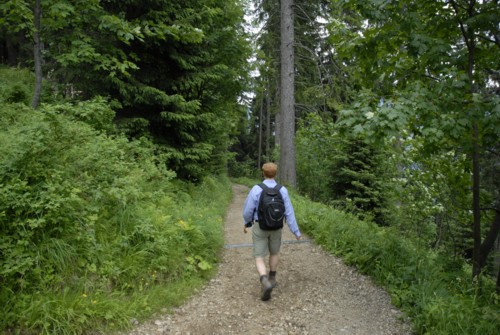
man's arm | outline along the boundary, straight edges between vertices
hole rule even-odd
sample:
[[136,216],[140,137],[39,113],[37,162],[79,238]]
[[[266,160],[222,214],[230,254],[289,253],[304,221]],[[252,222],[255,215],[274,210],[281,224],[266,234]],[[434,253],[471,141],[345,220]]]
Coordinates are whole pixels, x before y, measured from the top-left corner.
[[254,186],[250,191],[244,203],[243,211],[243,215],[244,233],[247,233],[247,228],[248,228],[252,227],[248,224],[254,221],[254,214],[257,207],[258,195],[256,191],[256,187],[259,188],[258,186]]
[[301,237],[301,233],[297,223],[296,220],[292,203],[291,202],[287,189],[283,186],[280,190],[285,204],[285,216],[287,223],[288,226],[291,232],[295,235],[298,241]]

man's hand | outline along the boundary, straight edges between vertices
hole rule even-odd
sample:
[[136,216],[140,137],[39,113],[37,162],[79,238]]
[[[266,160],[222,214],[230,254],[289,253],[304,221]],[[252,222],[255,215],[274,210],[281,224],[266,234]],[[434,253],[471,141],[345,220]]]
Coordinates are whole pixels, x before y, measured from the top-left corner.
[[247,228],[251,228],[253,225],[253,221],[252,221],[250,222],[249,222],[244,225],[244,230],[242,231],[246,234],[248,232]]
[[296,238],[297,241],[302,239],[300,238],[303,236],[296,236]]

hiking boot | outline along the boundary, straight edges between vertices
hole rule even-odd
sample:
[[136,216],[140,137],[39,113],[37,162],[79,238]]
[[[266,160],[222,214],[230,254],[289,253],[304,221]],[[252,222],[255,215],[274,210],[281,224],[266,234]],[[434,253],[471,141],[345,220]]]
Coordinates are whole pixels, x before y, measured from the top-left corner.
[[266,277],[268,276],[263,276],[261,280],[261,284],[262,288],[261,293],[261,299],[262,301],[266,301],[270,299],[271,297],[271,293],[273,289],[273,287],[268,278]]
[[268,279],[273,289],[274,288],[278,285],[277,284],[276,277],[274,276],[269,276],[269,279]]

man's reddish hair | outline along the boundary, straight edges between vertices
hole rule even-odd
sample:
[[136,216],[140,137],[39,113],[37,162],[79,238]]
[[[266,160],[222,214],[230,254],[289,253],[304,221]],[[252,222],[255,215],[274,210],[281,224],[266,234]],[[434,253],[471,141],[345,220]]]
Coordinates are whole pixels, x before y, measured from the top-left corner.
[[262,169],[263,174],[265,178],[275,178],[275,177],[277,173],[277,165],[274,163],[268,162],[270,163],[267,163],[263,164]]

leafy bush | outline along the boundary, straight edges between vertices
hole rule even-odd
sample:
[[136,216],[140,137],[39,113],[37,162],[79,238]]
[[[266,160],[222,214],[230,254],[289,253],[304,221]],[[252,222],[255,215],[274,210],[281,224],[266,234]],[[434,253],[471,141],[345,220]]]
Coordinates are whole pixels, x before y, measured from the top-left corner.
[[28,70],[18,70],[14,71],[6,67],[0,66],[0,104],[9,103],[21,103],[26,105],[30,105],[35,80],[34,75],[30,74]]
[[87,101],[72,103],[64,103],[51,106],[50,108],[60,114],[63,114],[77,121],[81,121],[89,125],[94,129],[111,134],[116,133],[116,128],[114,123],[115,113],[111,107],[116,103],[108,103],[107,100],[102,97],[96,97],[91,100]]
[[[153,152],[153,145],[144,139],[131,142],[120,136],[111,137],[100,131],[110,127],[106,122],[109,109],[104,101],[96,100],[76,105],[46,105],[36,112],[22,104],[4,104],[0,108],[0,305],[4,307],[0,328],[8,332],[14,329],[22,333],[67,334],[129,326],[131,317],[146,316],[166,305],[178,303],[209,273],[222,245],[222,219],[230,194],[227,179],[208,179],[196,187],[175,180],[175,173],[164,169]],[[75,115],[83,116],[82,111],[86,112],[85,122],[77,121]]]
[[418,334],[496,334],[500,323],[500,300],[498,295],[488,293],[494,291],[494,281],[483,277],[483,294],[479,289],[479,285],[472,283],[470,266],[455,259],[426,250],[410,240],[402,238],[398,231],[393,228],[380,227],[375,224],[361,221],[352,215],[340,212],[327,206],[312,202],[296,196],[294,202],[298,220],[304,232],[314,237],[317,242],[333,253],[343,258],[347,264],[354,265],[361,271],[369,275],[389,292],[395,305],[399,307],[411,317]]
[[[34,74],[26,69],[11,68],[0,65],[0,104],[19,103],[29,106],[33,97],[35,78]],[[52,88],[45,80],[42,86],[41,98],[42,102],[54,101],[55,95]]]
[[376,145],[365,143],[362,137],[347,133],[342,133],[342,129],[332,122],[322,120],[318,115],[309,115],[297,134],[297,178],[301,193],[306,194],[313,200],[334,205],[342,210],[350,212],[365,220],[372,219],[379,225],[388,225],[389,218],[394,209],[392,190],[394,186],[392,180],[396,168],[391,159],[393,153],[387,146],[380,144]]

